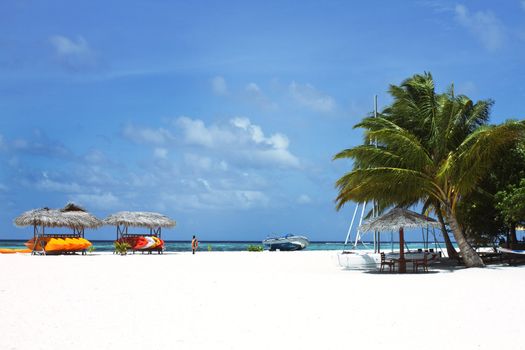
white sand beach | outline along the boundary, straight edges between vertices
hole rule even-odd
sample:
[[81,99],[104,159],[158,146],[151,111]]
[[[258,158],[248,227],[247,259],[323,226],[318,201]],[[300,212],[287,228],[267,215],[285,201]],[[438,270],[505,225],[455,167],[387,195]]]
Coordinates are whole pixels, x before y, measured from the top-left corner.
[[380,274],[341,270],[336,263],[334,251],[304,251],[300,252],[200,252],[194,256],[189,253],[168,253],[164,255],[127,255],[97,254],[89,256],[54,256],[0,255],[0,349],[349,349],[362,347],[392,349],[462,349],[524,348],[519,337],[525,313],[525,304],[522,300],[525,287],[525,267],[490,267],[482,269],[443,270],[426,274]]

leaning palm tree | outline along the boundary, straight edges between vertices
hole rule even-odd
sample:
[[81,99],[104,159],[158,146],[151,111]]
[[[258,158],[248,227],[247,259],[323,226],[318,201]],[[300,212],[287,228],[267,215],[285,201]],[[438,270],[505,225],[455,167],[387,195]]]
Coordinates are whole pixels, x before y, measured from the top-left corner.
[[488,118],[491,102],[485,101],[474,103],[465,96],[454,96],[453,89],[443,94],[436,94],[431,74],[415,75],[398,86],[391,86],[390,91],[395,101],[376,118],[368,117],[355,126],[365,130],[365,144],[338,153],[334,158],[350,158],[354,160],[353,170],[341,177],[336,184],[340,192],[336,200],[338,209],[349,201],[379,201],[384,204],[406,205],[418,202],[428,202],[442,213],[452,231],[466,266],[472,267],[483,266],[483,262],[468,242],[456,217],[456,208],[462,197],[474,190],[500,153],[511,143],[525,134],[525,122],[509,121],[497,126],[485,125]]
[[[455,96],[453,84],[445,94],[437,95],[435,92],[434,83],[431,75],[427,73],[421,75],[416,75],[406,80],[399,86],[391,86],[390,91],[394,98],[394,103],[383,111],[382,116],[402,127],[409,130],[420,139],[426,149],[432,150],[432,158],[434,162],[442,161],[447,157],[449,152],[457,149],[463,140],[479,127],[487,124],[489,119],[490,111],[493,101],[489,100],[482,100],[475,103],[466,96]],[[433,209],[439,220],[449,258],[457,259],[458,255],[450,240],[440,202],[429,196],[425,201],[423,208]]]

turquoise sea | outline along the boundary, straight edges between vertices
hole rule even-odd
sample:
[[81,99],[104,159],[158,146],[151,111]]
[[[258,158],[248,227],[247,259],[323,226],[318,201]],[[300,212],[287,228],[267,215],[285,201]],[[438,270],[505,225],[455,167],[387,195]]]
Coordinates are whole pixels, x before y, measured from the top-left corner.
[[[260,241],[200,241],[199,250],[204,251],[246,251],[250,245],[262,245]],[[305,250],[315,251],[316,250],[343,250],[352,248],[352,244],[345,245],[341,242],[312,242]],[[191,251],[191,245],[190,241],[165,241],[166,251],[171,252],[176,252]],[[103,252],[110,252],[114,250],[113,241],[92,241],[96,251]],[[0,248],[25,248],[24,244],[25,240],[0,240]],[[406,244],[410,250],[424,249],[424,242],[411,242]],[[373,242],[365,242],[365,245],[360,244],[357,249],[373,249]],[[391,244],[389,242],[381,244],[381,250],[387,251],[391,249]],[[440,242],[437,248],[433,243],[429,243],[428,248],[439,249],[440,245],[443,250],[445,244]],[[397,251],[400,247],[395,241],[392,248]]]

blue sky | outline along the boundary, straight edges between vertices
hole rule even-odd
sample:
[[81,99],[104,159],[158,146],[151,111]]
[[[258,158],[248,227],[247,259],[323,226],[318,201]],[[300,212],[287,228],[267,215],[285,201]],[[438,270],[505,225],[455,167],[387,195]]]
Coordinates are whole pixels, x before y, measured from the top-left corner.
[[[525,1],[360,1],[203,1],[199,2],[155,1],[40,1],[14,0],[0,2],[0,238],[27,238],[31,230],[14,227],[11,220],[25,210],[38,207],[61,207],[70,200],[80,204],[101,218],[120,210],[158,211],[176,219],[178,226],[164,234],[167,239],[188,239],[195,233],[203,240],[260,240],[270,234],[291,233],[304,234],[315,240],[344,240],[354,206],[350,204],[337,213],[334,208],[335,180],[352,166],[347,162],[330,160],[339,150],[361,143],[361,131],[351,127],[373,109],[373,94],[378,94],[380,107],[390,103],[386,88],[416,73],[431,71],[440,91],[453,82],[457,91],[476,99],[494,98],[493,123],[510,118],[523,119],[525,43]],[[93,239],[114,238],[113,227],[87,233]]]

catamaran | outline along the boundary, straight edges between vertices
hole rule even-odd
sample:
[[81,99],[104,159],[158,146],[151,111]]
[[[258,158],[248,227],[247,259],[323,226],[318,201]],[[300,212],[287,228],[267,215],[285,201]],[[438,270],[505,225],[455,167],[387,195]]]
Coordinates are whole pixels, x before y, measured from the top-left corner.
[[[415,268],[418,262],[423,261],[425,265],[436,262],[441,256],[441,252],[437,251],[442,249],[438,244],[434,228],[438,223],[433,219],[403,208],[395,208],[386,213],[369,220],[361,226],[362,216],[358,227],[355,242],[351,251],[343,251],[337,255],[339,266],[350,269],[373,269],[379,266],[383,266],[388,261],[395,261],[401,264],[400,272],[406,272],[406,263],[410,263]],[[411,228],[422,227],[423,247],[411,252],[406,245],[404,239],[404,227]],[[394,252],[394,246],[392,233],[390,242],[391,250],[389,253],[385,252],[381,252],[381,240],[380,229],[390,231],[399,231],[399,252]],[[371,250],[365,251],[355,249],[360,241],[365,245],[362,239],[361,231],[374,231],[373,253]],[[360,204],[358,204],[354,213],[354,217],[350,226],[345,243],[347,244],[354,221],[356,212]],[[433,235],[435,248],[429,248],[429,234]],[[363,203],[363,213],[367,203]]]

